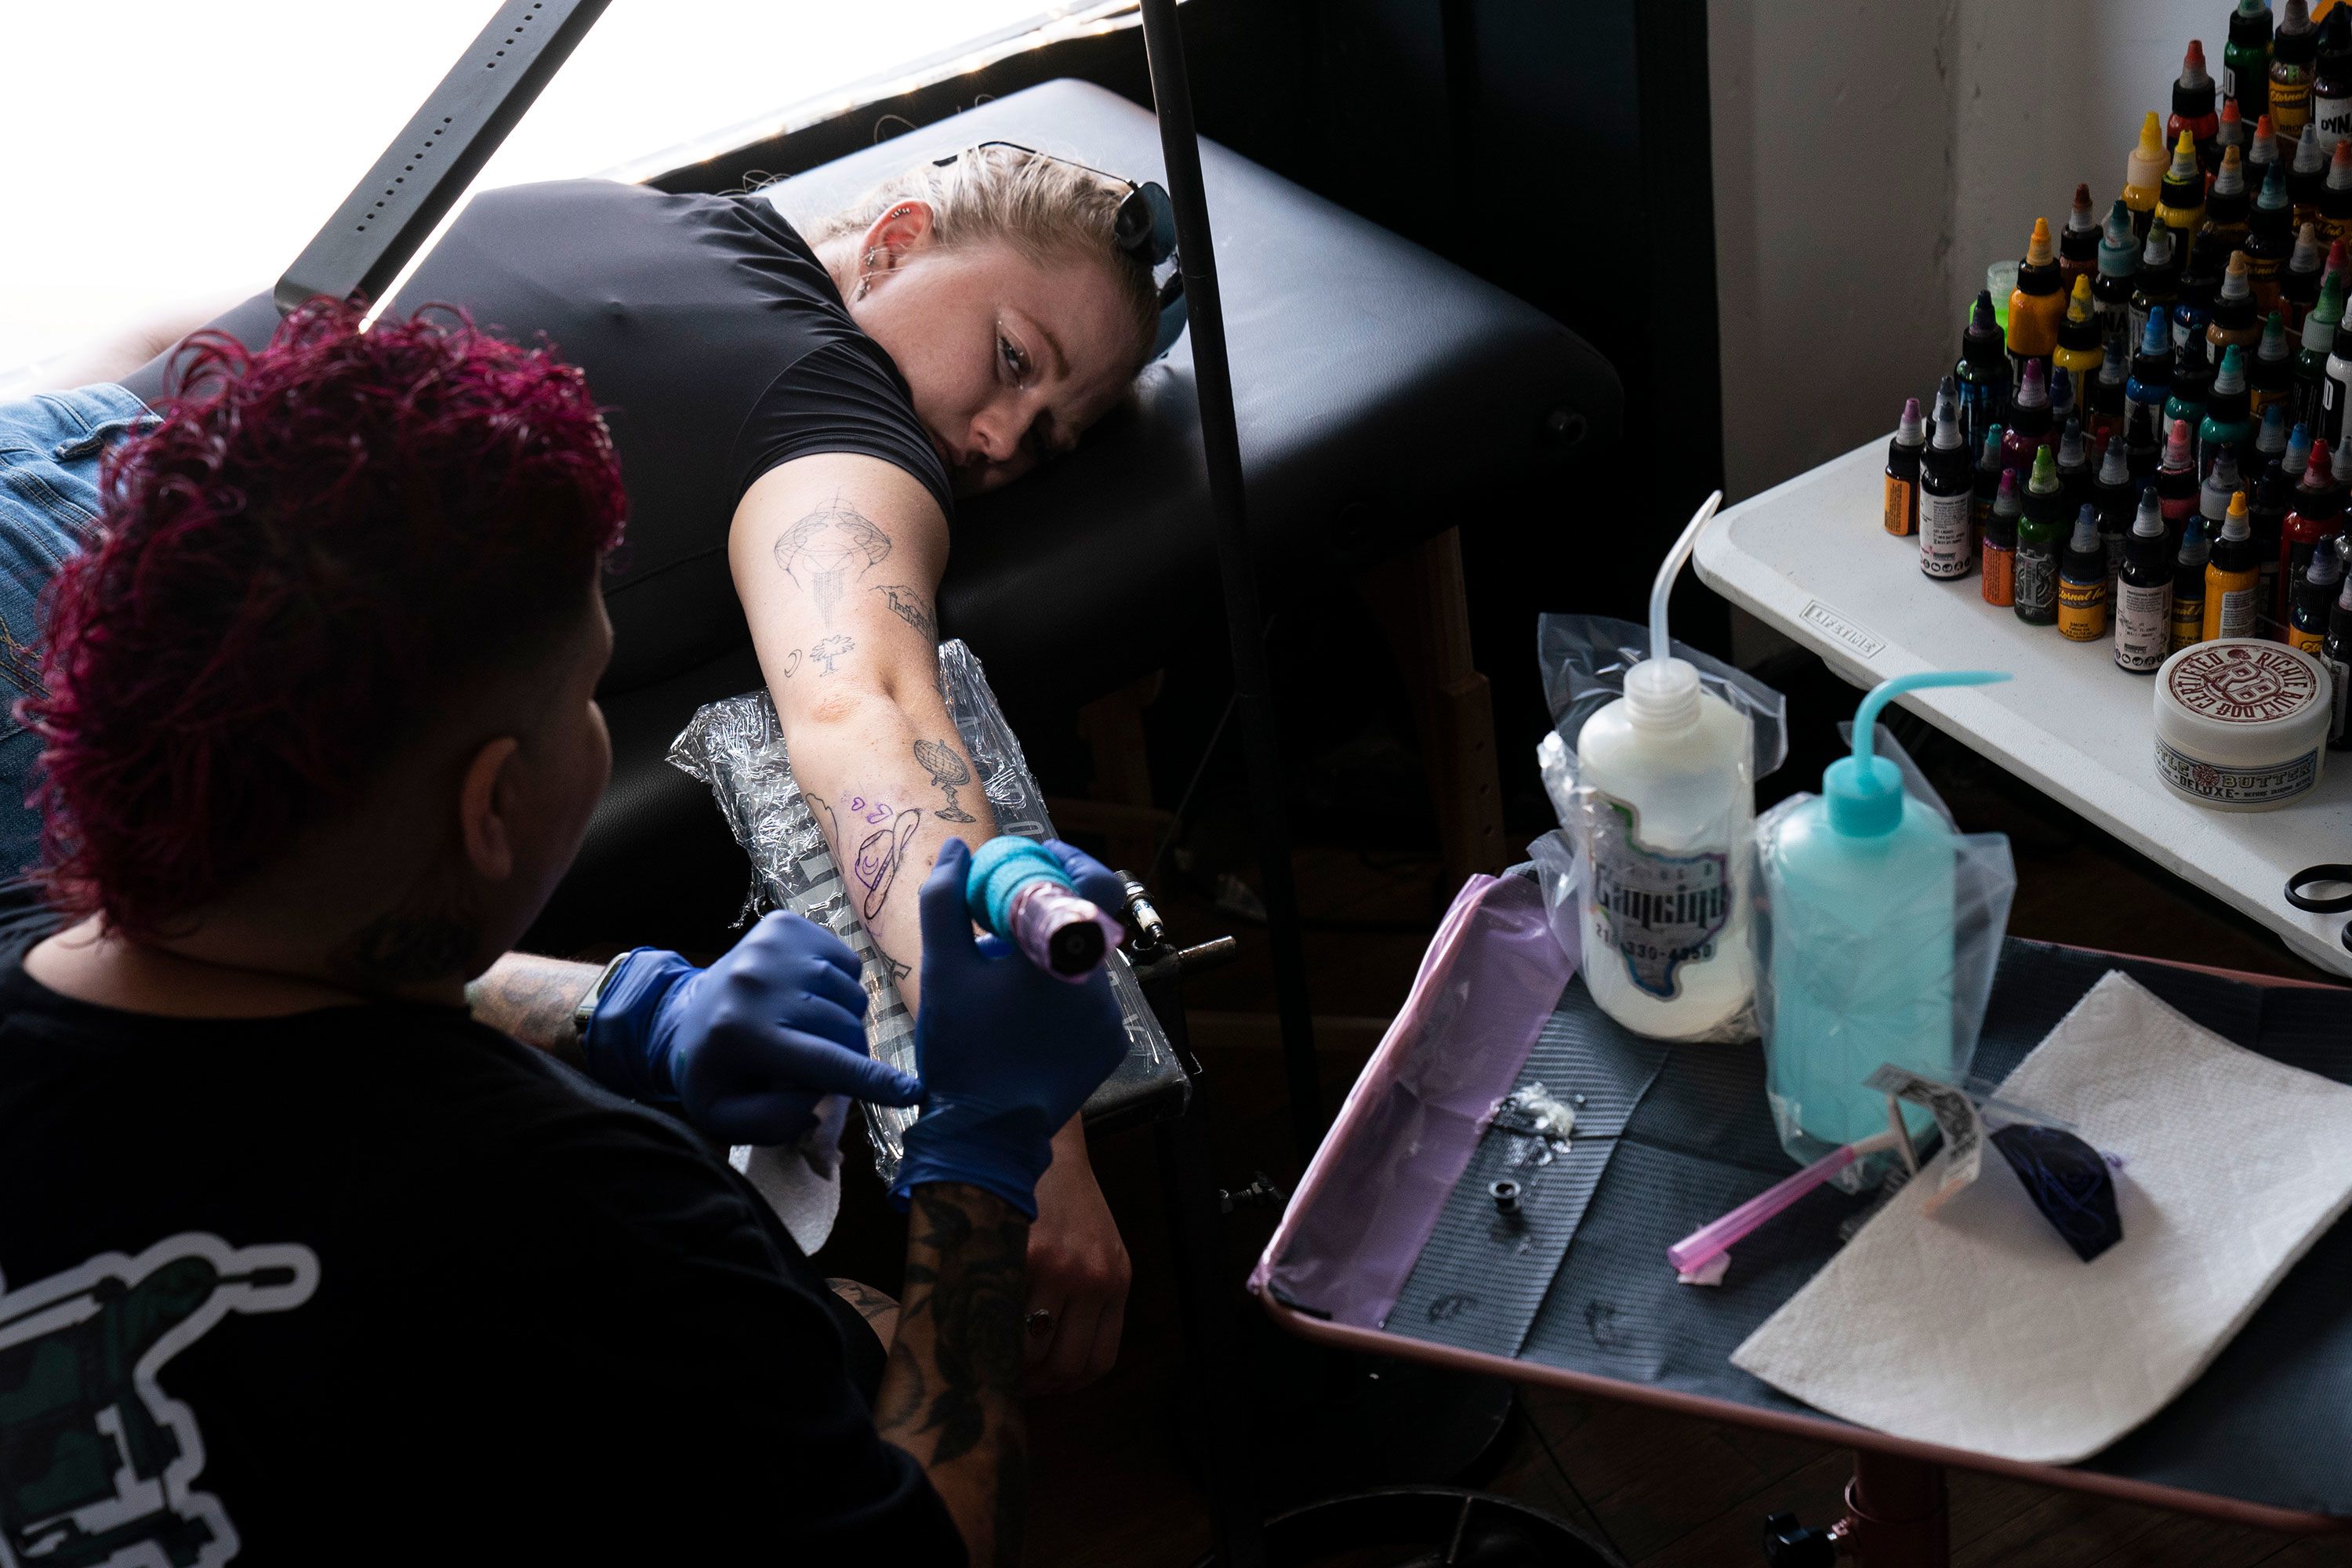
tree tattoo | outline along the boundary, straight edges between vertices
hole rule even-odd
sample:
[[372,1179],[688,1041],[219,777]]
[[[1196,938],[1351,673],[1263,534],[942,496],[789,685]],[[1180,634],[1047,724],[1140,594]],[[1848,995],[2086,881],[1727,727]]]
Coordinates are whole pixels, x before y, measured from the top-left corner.
[[845,635],[838,634],[821,640],[808,650],[810,658],[824,664],[823,675],[829,676],[835,672],[835,661],[854,650],[856,645],[854,639]]
[[912,747],[916,760],[929,774],[935,785],[944,792],[947,800],[944,808],[936,809],[933,815],[943,820],[958,823],[971,823],[978,819],[959,806],[957,789],[971,784],[972,775],[963,758],[947,742],[918,739]]
[[832,502],[791,525],[777,540],[772,552],[778,565],[814,597],[824,624],[832,624],[834,611],[845,596],[850,580],[887,558],[893,551],[891,536],[836,496]]
[[907,584],[883,584],[873,587],[871,591],[883,595],[889,609],[908,626],[929,640],[937,641],[936,619],[928,601],[919,591]]
[[866,890],[859,910],[864,920],[870,922],[878,917],[923,816],[919,807],[899,812],[895,821],[868,835],[857,847],[853,868],[855,878]]

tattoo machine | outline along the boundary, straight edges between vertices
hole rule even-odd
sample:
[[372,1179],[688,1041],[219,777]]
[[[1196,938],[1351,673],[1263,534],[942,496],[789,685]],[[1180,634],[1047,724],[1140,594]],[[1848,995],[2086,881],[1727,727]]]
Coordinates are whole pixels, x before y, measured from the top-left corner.
[[1034,841],[1008,834],[988,840],[972,854],[967,882],[967,905],[976,924],[1014,944],[1033,963],[1057,978],[1077,984],[1094,973],[1126,933],[1118,921],[1078,894],[1067,871],[1051,851]]

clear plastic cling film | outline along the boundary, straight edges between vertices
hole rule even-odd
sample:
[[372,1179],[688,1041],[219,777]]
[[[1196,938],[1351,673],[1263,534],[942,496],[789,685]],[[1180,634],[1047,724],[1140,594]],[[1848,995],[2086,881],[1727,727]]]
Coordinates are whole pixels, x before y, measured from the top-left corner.
[[[770,909],[789,910],[830,929],[857,953],[868,998],[867,1039],[875,1058],[914,1072],[913,1021],[897,985],[905,967],[884,962],[846,899],[838,868],[793,777],[777,716],[767,691],[758,690],[703,706],[672,743],[667,758],[673,765],[710,787],[729,826],[751,864],[752,882],[742,919],[746,922]],[[960,639],[939,647],[942,694],[1002,832],[1039,839],[1054,836],[1041,792],[986,681],[979,660]],[[1172,1061],[1172,1051],[1146,1003],[1123,952],[1114,950],[1106,963],[1124,1016],[1129,1049],[1108,1087],[1158,1079]],[[890,1181],[903,1152],[903,1136],[917,1110],[863,1105],[881,1178]]]
[[[1554,728],[1537,748],[1539,772],[1562,828],[1529,846],[1552,931],[1565,951],[1586,969],[1604,961],[1626,964],[1635,984],[1660,997],[1676,994],[1687,973],[1671,943],[1657,951],[1599,953],[1581,929],[1580,889],[1591,886],[1596,854],[1614,865],[1656,865],[1685,886],[1693,878],[1677,861],[1714,858],[1712,900],[1684,899],[1694,910],[1687,942],[1701,951],[1718,943],[1745,945],[1755,780],[1779,768],[1787,752],[1785,697],[1757,679],[1676,640],[1672,654],[1697,669],[1701,690],[1721,700],[1746,726],[1749,742],[1743,775],[1727,795],[1723,816],[1685,837],[1722,848],[1714,855],[1665,855],[1637,840],[1641,826],[1580,778],[1576,743],[1589,720],[1624,694],[1625,676],[1648,656],[1649,630],[1612,617],[1547,615],[1538,619],[1539,658]],[[1738,1007],[1709,1028],[1662,1037],[1723,1042],[1754,1039],[1759,1030],[1753,1005]]]
[[[1874,750],[1899,768],[1905,792],[1939,819],[1945,832],[1910,833],[1907,846],[1890,846],[1888,865],[1868,878],[1869,897],[1854,900],[1796,895],[1792,847],[1799,834],[1818,829],[1822,796],[1805,792],[1785,798],[1758,818],[1753,839],[1754,942],[1758,1011],[1775,1126],[1790,1158],[1805,1163],[1861,1135],[1887,1130],[1883,1096],[1861,1089],[1865,1078],[1887,1062],[1947,1085],[1965,1085],[1986,1012],[2017,880],[2010,843],[2003,834],[1961,834],[1943,801],[1885,724],[1874,728]],[[1915,1142],[1932,1126],[1924,1110],[1904,1111]],[[1840,734],[1851,744],[1854,726],[1845,721]]]

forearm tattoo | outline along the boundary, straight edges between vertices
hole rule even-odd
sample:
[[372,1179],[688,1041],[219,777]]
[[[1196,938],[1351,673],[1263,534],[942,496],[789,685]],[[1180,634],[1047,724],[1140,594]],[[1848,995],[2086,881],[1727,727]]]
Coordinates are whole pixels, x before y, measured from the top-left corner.
[[960,806],[956,791],[972,782],[970,766],[950,742],[918,739],[912,744],[913,754],[919,764],[929,773],[934,784],[942,790],[946,798],[945,807],[934,809],[933,815],[945,821],[966,824],[978,820]]
[[509,953],[466,987],[467,1003],[473,1018],[525,1044],[568,1059],[576,1058],[580,1047],[573,1019],[577,1006],[601,972],[598,965],[520,953]]
[[936,618],[929,601],[918,589],[907,584],[883,584],[874,586],[871,591],[884,595],[889,609],[909,626],[928,640],[937,642]]
[[[1002,1564],[1019,1562],[1026,1455],[1017,1393],[1024,1361],[1022,1333],[1026,1307],[1024,1265],[1028,1226],[999,1199],[974,1188],[940,1184],[914,1189],[905,1298],[876,1420],[884,1436],[915,1456],[940,1484],[940,1470],[970,1458],[992,1470],[949,1478],[941,1489],[985,1505],[992,1529],[987,1558]],[[982,1542],[974,1541],[974,1560],[982,1561]]]
[[894,546],[890,535],[836,495],[832,501],[787,528],[773,545],[773,559],[793,582],[811,595],[825,625],[833,624],[834,612],[846,595],[851,583],[891,555]]
[[835,634],[816,643],[808,651],[810,658],[824,663],[823,676],[830,676],[835,673],[835,661],[856,649],[856,640],[845,635]]

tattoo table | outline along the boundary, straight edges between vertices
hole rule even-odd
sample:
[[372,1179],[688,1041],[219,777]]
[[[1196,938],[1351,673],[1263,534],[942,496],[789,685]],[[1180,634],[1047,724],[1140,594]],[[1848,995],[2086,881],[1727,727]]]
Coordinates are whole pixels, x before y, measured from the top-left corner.
[[2338,753],[2308,795],[2275,811],[2242,814],[2212,811],[2180,799],[2158,780],[2153,756],[2153,681],[2116,668],[2109,643],[2074,644],[1982,600],[1980,577],[1933,582],[1919,571],[1917,539],[1888,536],[1880,524],[1885,443],[1877,440],[1726,510],[1699,538],[1694,565],[1708,586],[1821,657],[1834,672],[1860,688],[1913,670],[1986,668],[2008,670],[2017,679],[2000,686],[1910,691],[1896,700],[2158,864],[2263,924],[2300,958],[2324,969],[2352,975],[2352,954],[2340,939],[2346,917],[2297,910],[2284,899],[2285,879],[2301,868],[2352,857],[2352,759]]
[[[1252,1278],[1264,1306],[1283,1327],[1310,1340],[1813,1438],[1855,1450],[1848,1517],[1829,1532],[1801,1531],[1772,1550],[1775,1563],[1826,1563],[1841,1549],[1878,1568],[1947,1563],[1944,1468],[1959,1467],[2284,1532],[2352,1529],[2352,1225],[2326,1232],[2204,1373],[2151,1419],[2080,1465],[2047,1467],[1906,1440],[1824,1415],[1730,1364],[1729,1353],[1833,1256],[1841,1226],[1868,1202],[1824,1186],[1740,1243],[1729,1277],[1711,1289],[1677,1284],[1665,1247],[1790,1173],[1767,1107],[1761,1051],[1749,1047],[1658,1044],[1619,1029],[1570,978],[1548,1014],[1494,999],[1559,985],[1563,959],[1544,970],[1528,933],[1548,934],[1534,882],[1517,875],[1489,885],[1483,929],[1457,900],[1406,1006],[1355,1087]],[[2105,971],[2117,968],[2196,1022],[2250,1049],[2341,1082],[2352,1082],[2352,991],[2098,954],[2011,939],[2005,944],[1975,1069],[1996,1080],[2013,1068]],[[1487,1110],[1506,1092],[1537,1083],[1581,1100],[1567,1150],[1530,1170],[1521,1132],[1486,1124]],[[1500,1219],[1489,1186],[1505,1171],[1522,1178],[1521,1215]]]

